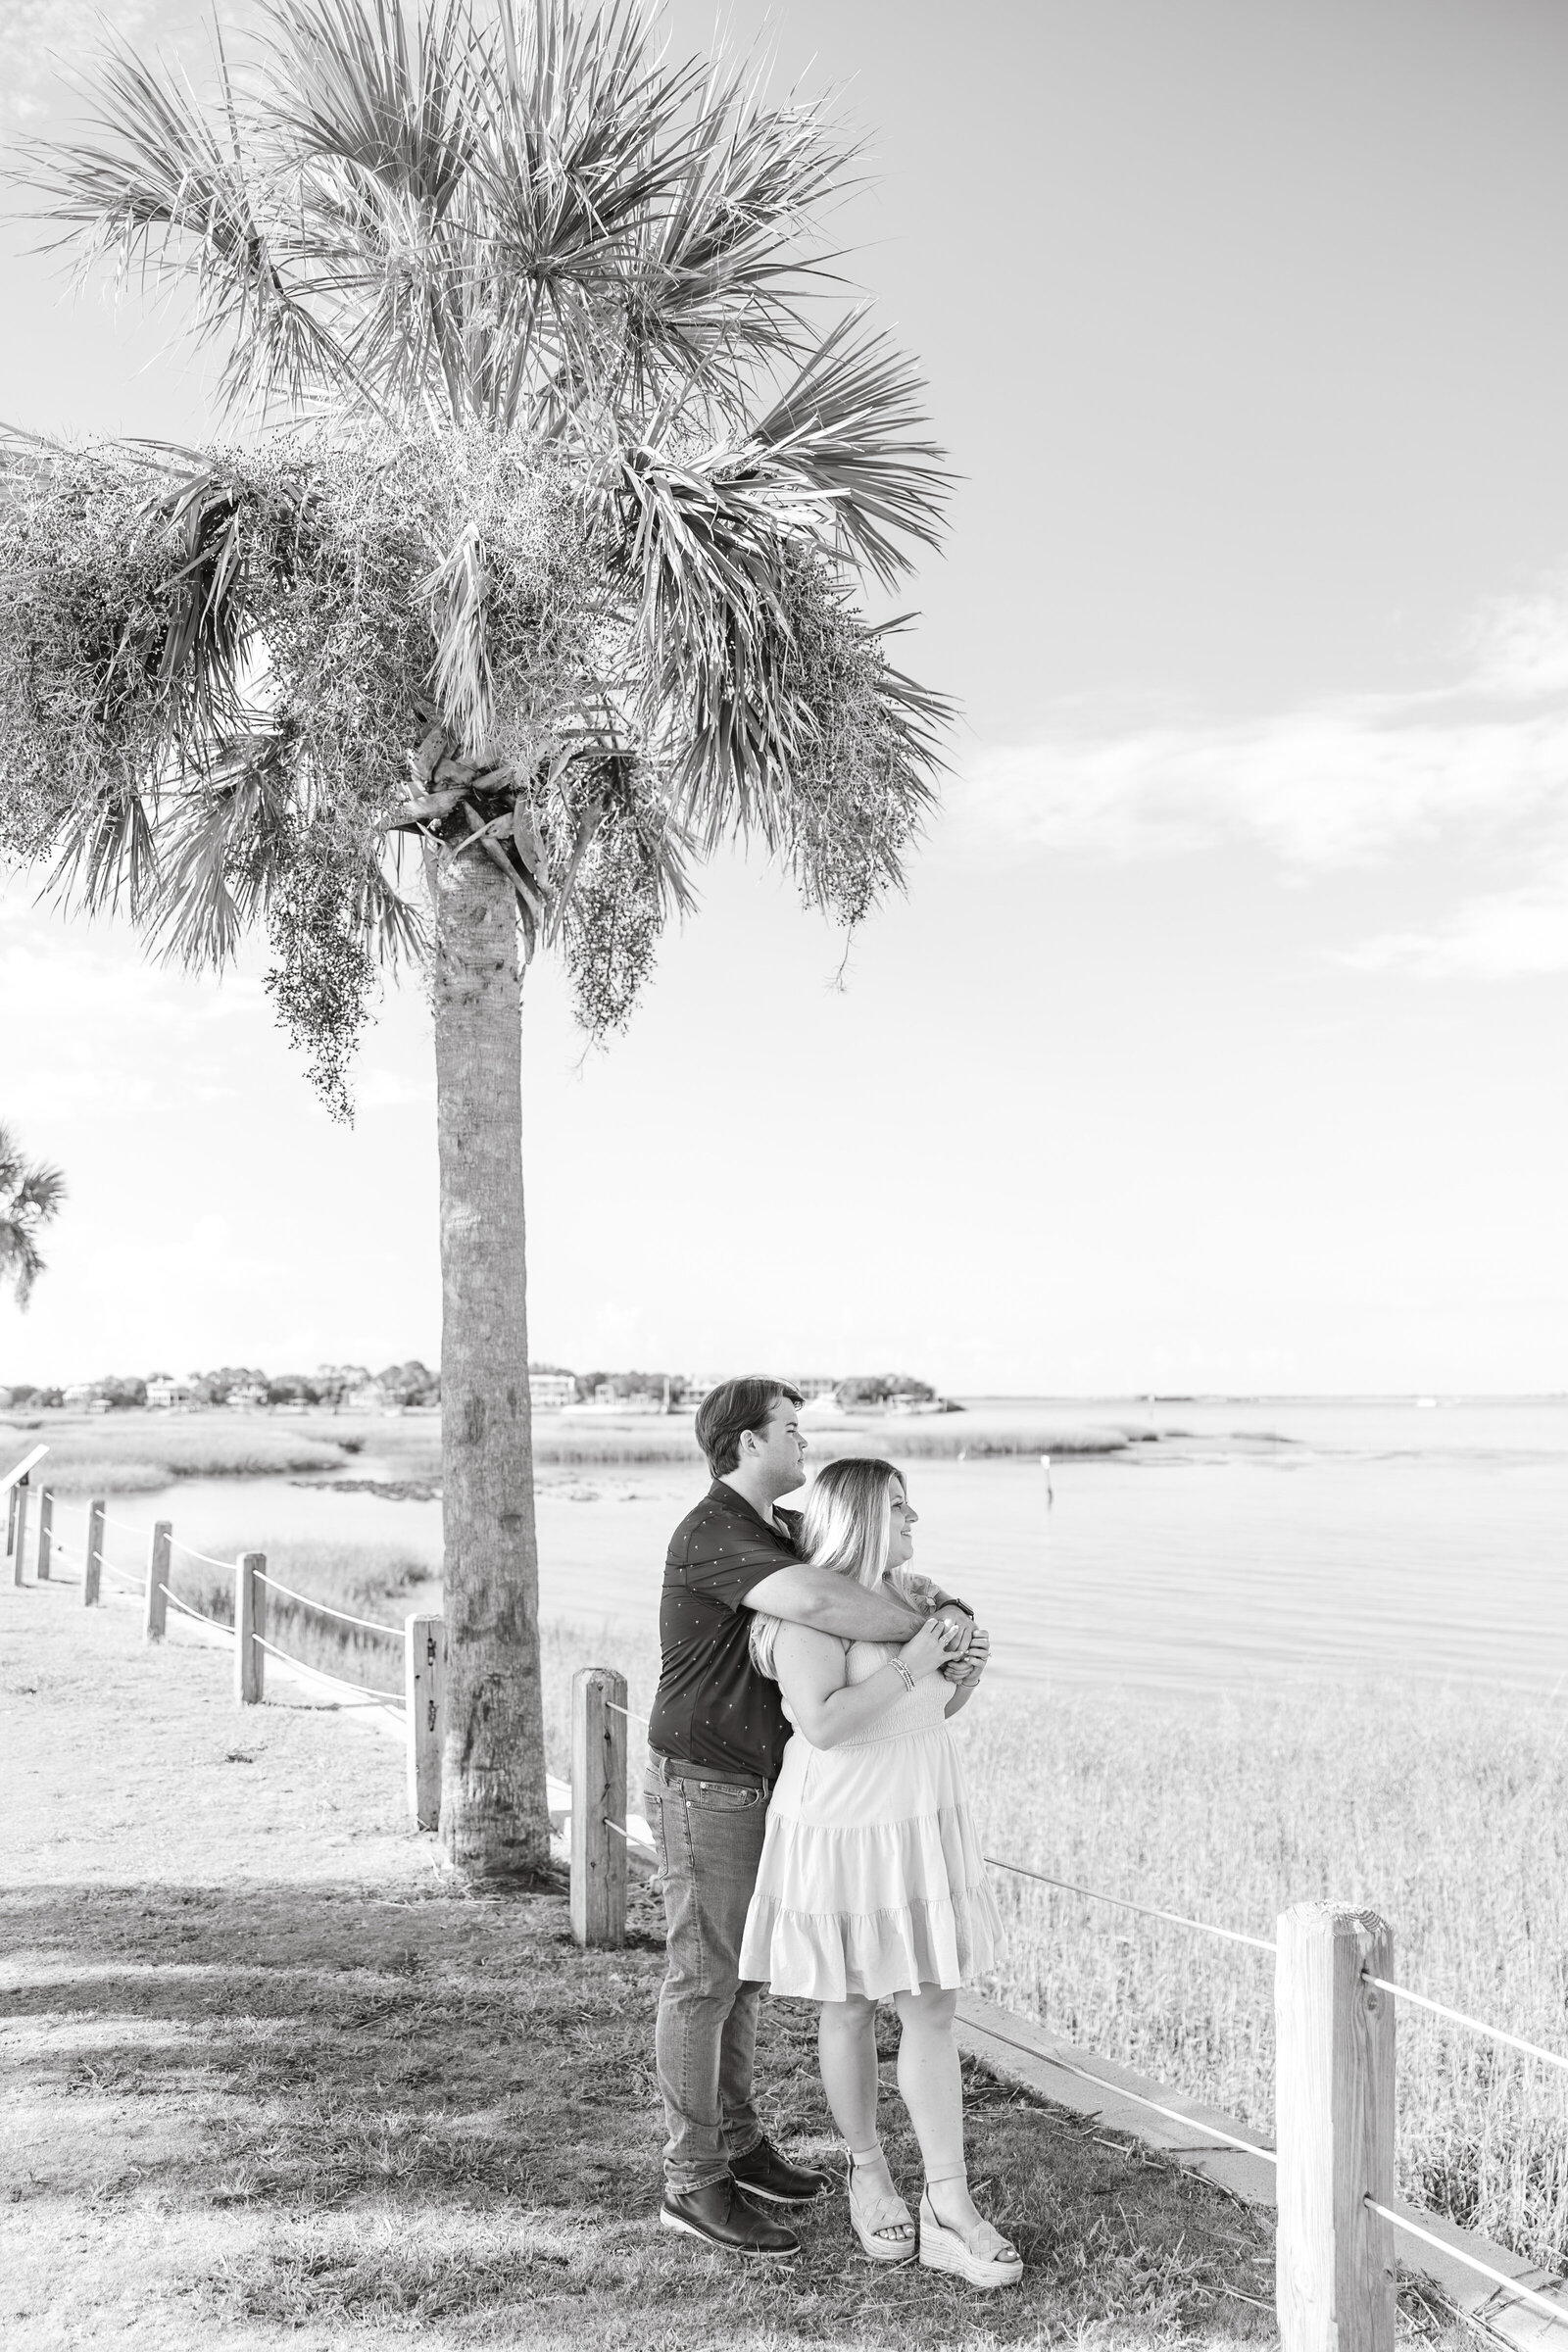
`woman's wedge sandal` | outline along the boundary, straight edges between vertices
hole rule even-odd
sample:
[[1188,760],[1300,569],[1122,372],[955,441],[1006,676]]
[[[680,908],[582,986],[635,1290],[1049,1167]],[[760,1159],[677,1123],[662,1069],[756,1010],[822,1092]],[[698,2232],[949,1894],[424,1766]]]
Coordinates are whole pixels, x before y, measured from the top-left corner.
[[982,2218],[967,2233],[938,2222],[927,2190],[922,2192],[919,2209],[919,2262],[925,2267],[962,2278],[971,2286],[989,2288],[1016,2284],[1022,2277],[1023,2264],[1014,2247]]
[[906,2205],[896,2191],[858,2192],[855,2180],[859,2167],[853,2152],[847,2151],[850,2216],[855,2232],[865,2254],[874,2261],[891,2265],[907,2263],[915,2259],[917,2248],[915,2224]]

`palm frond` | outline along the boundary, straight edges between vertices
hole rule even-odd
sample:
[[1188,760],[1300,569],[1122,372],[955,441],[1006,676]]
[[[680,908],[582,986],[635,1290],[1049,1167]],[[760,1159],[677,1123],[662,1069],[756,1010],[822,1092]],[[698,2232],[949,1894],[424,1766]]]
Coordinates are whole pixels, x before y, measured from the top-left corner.
[[864,334],[862,316],[842,319],[828,332],[782,396],[753,429],[752,446],[766,468],[786,470],[831,504],[839,535],[852,559],[868,566],[883,585],[890,585],[910,567],[907,542],[939,546],[943,507],[952,482],[942,448],[920,432],[926,421],[917,370],[881,334]]
[[286,777],[272,743],[248,742],[231,748],[233,771],[226,779],[187,792],[169,822],[155,904],[149,911],[150,936],[166,956],[190,969],[221,968],[233,959],[245,932],[265,910],[270,895],[289,870],[293,830]]
[[85,257],[113,260],[123,282],[138,274],[144,287],[188,278],[196,291],[195,332],[220,336],[230,345],[222,391],[232,406],[280,394],[296,407],[321,387],[342,387],[347,359],[295,276],[286,221],[278,218],[264,159],[245,147],[238,95],[220,52],[220,108],[211,117],[179,80],[142,61],[123,38],[109,29],[102,58],[83,81],[98,136],[25,144],[11,175],[36,198],[38,217],[61,227],[57,244],[74,241]]
[[61,903],[71,901],[90,915],[124,910],[133,922],[143,919],[157,890],[159,871],[153,813],[147,794],[127,784],[85,799],[71,813],[56,835],[54,863],[45,886],[47,893]]
[[26,1310],[36,1279],[46,1270],[46,1263],[28,1229],[0,1215],[0,1279],[8,1278],[13,1282],[15,1301],[20,1309]]
[[68,1194],[63,1172],[50,1164],[27,1162],[11,1131],[0,1124],[0,1281],[12,1280],[18,1306],[25,1309],[36,1279],[46,1268],[34,1237],[37,1229],[54,1218]]
[[750,101],[737,76],[719,89],[695,128],[677,179],[646,225],[627,264],[625,296],[626,378],[630,399],[646,409],[674,388],[687,400],[718,399],[732,420],[742,416],[749,382],[758,366],[789,352],[803,335],[805,298],[830,278],[830,257],[810,253],[806,238],[815,210],[850,187],[858,151],[834,131],[825,103],[764,110]]
[[442,715],[465,755],[482,759],[492,737],[494,686],[489,651],[486,607],[488,584],[482,540],[478,525],[469,519],[423,585],[431,603],[434,618],[436,688]]
[[15,1218],[24,1218],[35,1223],[46,1221],[54,1217],[69,1193],[63,1171],[53,1165],[37,1163],[27,1168],[12,1194],[7,1214]]
[[371,946],[378,959],[393,969],[404,963],[418,965],[425,956],[429,945],[427,923],[419,908],[402,894],[377,858],[368,854],[356,861],[350,915],[356,932]]
[[790,636],[784,598],[792,545],[809,545],[816,514],[812,495],[737,470],[728,452],[681,466],[647,448],[623,452],[616,477],[623,567],[638,593],[648,690],[646,722],[652,732],[674,720],[687,744],[684,780],[687,797],[707,808],[710,833],[721,809],[742,827],[769,834],[768,805],[801,748],[796,710],[775,692],[780,651]]

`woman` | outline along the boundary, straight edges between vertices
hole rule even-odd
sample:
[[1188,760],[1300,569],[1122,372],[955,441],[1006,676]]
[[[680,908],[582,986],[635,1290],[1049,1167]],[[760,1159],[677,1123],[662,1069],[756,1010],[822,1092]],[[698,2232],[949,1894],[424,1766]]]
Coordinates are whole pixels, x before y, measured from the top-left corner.
[[[1016,2283],[1023,2266],[1015,2250],[978,2212],[967,2189],[958,2059],[951,2032],[958,1986],[992,1965],[1001,1924],[969,1815],[960,1759],[947,1723],[971,1697],[973,1682],[955,1686],[942,1671],[961,1636],[938,1615],[902,1647],[841,1639],[757,1614],[751,1636],[755,1664],[779,1683],[793,1733],[785,1748],[739,1962],[743,1978],[768,1983],[774,1994],[820,2001],[819,2055],[827,2099],[849,2151],[851,2219],[865,2253],[882,2262],[919,2261],[986,2287]],[[932,1588],[906,1573],[916,1521],[900,1471],[883,1460],[843,1459],[825,1465],[808,1494],[800,1538],[807,1558],[876,1588],[885,1581],[908,1598],[929,1599]],[[898,2082],[925,2166],[918,2230],[893,2182],[877,2133],[876,2001],[891,1994],[901,2021]]]

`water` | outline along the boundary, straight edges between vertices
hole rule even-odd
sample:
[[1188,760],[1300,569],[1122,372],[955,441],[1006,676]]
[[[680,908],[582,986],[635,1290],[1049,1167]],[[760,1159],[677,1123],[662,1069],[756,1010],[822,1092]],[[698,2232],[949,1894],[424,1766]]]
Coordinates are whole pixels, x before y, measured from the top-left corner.
[[[910,1492],[920,1513],[918,1564],[972,1602],[992,1632],[998,1677],[1120,1686],[1201,1696],[1307,1677],[1472,1679],[1540,1690],[1568,1686],[1568,1402],[1445,1403],[1432,1410],[1386,1402],[1133,1403],[1111,1400],[1068,1407],[985,1405],[985,1417],[1113,1422],[1182,1433],[1108,1458],[1054,1458],[1051,1503],[1038,1458],[910,1463]],[[548,1614],[652,1630],[666,1536],[703,1482],[678,1467],[545,1473],[540,1497],[542,1609]],[[394,1544],[439,1569],[440,1506],[269,1480],[184,1482],[163,1494],[111,1500],[113,1517],[141,1525],[167,1515],[180,1538],[219,1554],[287,1537]],[[139,1546],[111,1530],[111,1557],[138,1562]],[[814,1459],[832,1455],[831,1432],[813,1435]],[[377,1476],[377,1465],[362,1457],[349,1475]]]

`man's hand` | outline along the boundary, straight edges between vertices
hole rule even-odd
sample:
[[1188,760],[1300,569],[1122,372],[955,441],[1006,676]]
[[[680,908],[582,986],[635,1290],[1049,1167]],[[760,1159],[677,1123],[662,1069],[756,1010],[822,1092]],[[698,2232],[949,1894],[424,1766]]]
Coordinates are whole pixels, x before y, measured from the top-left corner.
[[963,1687],[978,1681],[989,1661],[990,1638],[988,1633],[971,1622],[968,1640],[962,1651],[953,1657],[942,1670],[947,1679],[956,1687]]
[[975,1630],[974,1614],[963,1601],[945,1596],[936,1605],[932,1613],[946,1618],[959,1638],[956,1644],[950,1664],[955,1663],[967,1652]]

